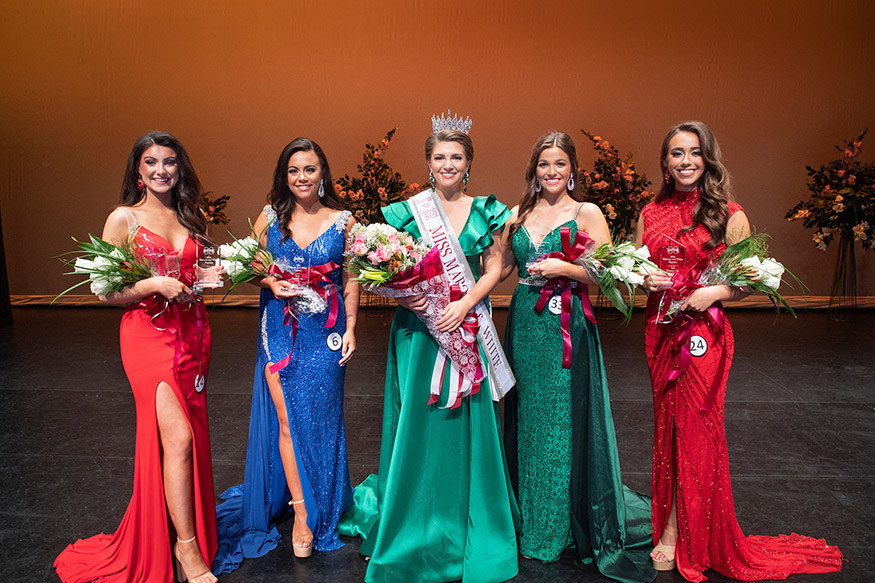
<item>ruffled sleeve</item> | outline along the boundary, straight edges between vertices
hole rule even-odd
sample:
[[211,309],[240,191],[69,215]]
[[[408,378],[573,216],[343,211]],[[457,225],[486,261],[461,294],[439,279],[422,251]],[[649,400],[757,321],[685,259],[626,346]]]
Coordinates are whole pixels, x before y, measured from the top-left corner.
[[388,223],[397,229],[405,231],[409,233],[415,238],[419,238],[421,235],[412,212],[407,201],[400,201],[381,208],[382,213]]
[[497,200],[493,193],[486,197],[474,197],[469,218],[459,238],[462,249],[466,256],[478,255],[494,243],[493,232],[497,230],[503,230],[505,224],[510,218],[512,213],[505,204]]

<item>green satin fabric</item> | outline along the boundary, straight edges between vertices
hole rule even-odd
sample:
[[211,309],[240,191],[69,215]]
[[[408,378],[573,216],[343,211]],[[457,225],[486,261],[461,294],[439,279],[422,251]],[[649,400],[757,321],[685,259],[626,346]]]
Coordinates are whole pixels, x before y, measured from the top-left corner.
[[[533,310],[542,288],[519,284],[515,290],[510,309],[505,347],[518,381],[505,402],[505,438],[522,514],[521,553],[547,562],[554,561],[572,541],[583,563],[594,564],[603,575],[628,583],[651,581],[656,577],[649,558],[652,542],[649,498],[622,486],[616,438],[597,328],[584,315],[579,297],[573,300],[571,319],[572,368],[562,369],[562,340],[558,315],[545,308],[540,315]],[[521,277],[527,277],[525,262],[533,258],[527,233],[522,229],[515,233],[513,244]],[[561,249],[558,228],[547,236],[535,255]],[[576,232],[576,223],[569,220],[572,232]]]
[[[342,535],[363,537],[361,553],[370,556],[365,581],[369,583],[391,583],[463,581],[467,583],[496,583],[513,578],[518,572],[516,533],[518,512],[507,472],[496,404],[491,399],[489,386],[485,380],[477,394],[465,399],[455,411],[429,404],[430,382],[439,347],[413,312],[398,307],[392,326],[389,344],[379,471],[354,489],[355,506],[343,517],[338,529]],[[510,212],[493,197],[475,199],[469,220],[458,239],[476,275],[479,271],[478,255],[491,243],[491,232],[502,227]],[[419,235],[405,202],[385,208],[383,213],[393,225]],[[447,375],[440,405],[445,404]]]

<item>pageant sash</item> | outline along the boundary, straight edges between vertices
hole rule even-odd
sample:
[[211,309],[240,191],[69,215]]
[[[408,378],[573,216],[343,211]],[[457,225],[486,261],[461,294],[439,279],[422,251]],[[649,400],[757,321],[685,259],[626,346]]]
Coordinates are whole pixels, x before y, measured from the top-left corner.
[[[432,188],[414,196],[408,201],[423,240],[428,244],[438,248],[443,267],[450,284],[457,285],[462,295],[469,292],[475,283],[475,279],[444,209]],[[500,400],[515,384],[516,380],[500,343],[498,335],[491,317],[491,311],[482,300],[474,308],[479,326],[477,333],[487,356],[491,395],[494,401]],[[457,369],[452,364],[451,374]]]

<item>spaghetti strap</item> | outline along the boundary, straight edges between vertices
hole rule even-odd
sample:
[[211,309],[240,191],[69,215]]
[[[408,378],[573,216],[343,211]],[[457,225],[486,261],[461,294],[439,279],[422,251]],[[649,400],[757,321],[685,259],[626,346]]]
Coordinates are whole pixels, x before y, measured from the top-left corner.
[[138,221],[131,210],[124,206],[120,206],[119,209],[121,209],[126,218],[128,226],[129,233],[134,234],[137,230],[139,226]]
[[571,220],[572,220],[576,221],[578,214],[584,204],[583,202],[579,204],[574,215]]

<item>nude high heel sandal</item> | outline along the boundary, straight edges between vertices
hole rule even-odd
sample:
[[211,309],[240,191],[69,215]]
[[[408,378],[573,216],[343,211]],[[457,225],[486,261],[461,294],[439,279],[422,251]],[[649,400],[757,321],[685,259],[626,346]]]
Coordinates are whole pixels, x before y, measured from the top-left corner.
[[676,564],[675,556],[676,550],[676,545],[667,545],[660,539],[659,543],[654,547],[653,552],[658,552],[663,554],[667,560],[663,561],[652,558],[653,568],[658,571],[670,571],[674,569]]
[[179,556],[179,544],[188,544],[196,541],[196,536],[189,539],[183,540],[177,537],[177,543],[174,548],[175,568],[175,580],[179,583],[185,583],[186,581],[189,583],[213,583],[217,581],[217,579],[209,569],[205,572],[193,578],[187,578],[184,572]]
[[[307,558],[311,556],[313,551],[312,544],[312,534],[309,539],[296,539],[293,535],[292,544],[294,556],[298,558]],[[299,500],[292,500],[287,504],[292,507],[305,502],[303,498]]]

